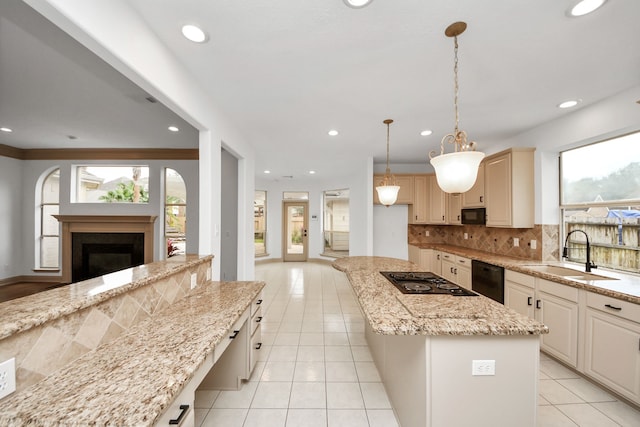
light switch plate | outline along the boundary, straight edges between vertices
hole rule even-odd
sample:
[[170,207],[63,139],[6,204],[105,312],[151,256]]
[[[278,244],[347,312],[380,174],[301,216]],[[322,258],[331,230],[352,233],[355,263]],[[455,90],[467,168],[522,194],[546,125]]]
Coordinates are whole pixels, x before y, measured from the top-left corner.
[[495,360],[472,360],[472,376],[490,376],[495,375]]
[[531,249],[533,250],[537,249],[537,241],[535,240],[531,240],[530,245]]
[[515,247],[519,247],[519,238],[513,238],[513,246]]
[[12,393],[16,390],[15,367],[15,358],[12,358],[4,362],[0,363],[0,399]]

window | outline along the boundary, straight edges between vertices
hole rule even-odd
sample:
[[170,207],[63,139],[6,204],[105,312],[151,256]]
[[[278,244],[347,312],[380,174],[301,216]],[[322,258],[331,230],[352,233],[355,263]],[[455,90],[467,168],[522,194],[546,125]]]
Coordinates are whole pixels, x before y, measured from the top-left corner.
[[148,186],[149,182],[149,166],[143,166],[133,165],[131,166],[76,166],[75,171],[76,190],[75,196],[72,200],[77,203],[148,203],[149,197]]
[[59,187],[60,169],[55,169],[46,176],[42,182],[40,193],[39,217],[37,219],[39,232],[38,247],[39,256],[35,259],[39,259],[38,267],[45,269],[55,269],[59,268],[59,222],[53,215],[59,214]]
[[254,206],[254,234],[255,256],[263,256],[267,255],[266,240],[266,191],[255,191]]
[[563,221],[563,236],[571,234],[567,242],[567,260],[584,263],[586,258],[586,238],[583,233],[570,233],[575,230],[582,230],[588,235],[591,246],[591,260],[598,266],[634,272],[640,272],[640,132],[566,151],[561,153],[561,206]]
[[165,239],[167,250],[167,258],[174,255],[186,253],[186,206],[187,201],[186,186],[182,177],[178,172],[169,168],[165,168],[165,212],[164,217]]
[[324,248],[323,255],[333,257],[337,257],[348,256],[349,252],[349,189],[331,190],[323,192],[324,206],[323,230],[324,240]]

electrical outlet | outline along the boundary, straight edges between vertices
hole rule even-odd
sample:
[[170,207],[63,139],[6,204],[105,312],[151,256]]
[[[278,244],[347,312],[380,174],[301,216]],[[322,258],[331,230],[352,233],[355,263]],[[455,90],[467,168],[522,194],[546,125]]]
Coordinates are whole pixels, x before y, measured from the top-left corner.
[[428,237],[430,236],[430,234],[429,230],[426,230],[425,232],[425,236]]
[[531,249],[533,250],[537,249],[537,241],[535,240],[531,240],[530,245]]
[[15,364],[15,358],[12,358],[4,362],[0,363],[0,399],[16,391]]
[[466,241],[468,238],[468,233],[464,232],[466,233],[463,233],[463,237]]
[[191,289],[194,289],[197,285],[197,275],[196,273],[192,273],[191,276]]
[[495,375],[495,360],[472,360],[472,376],[490,376]]
[[519,238],[513,238],[513,246],[515,247],[519,247]]

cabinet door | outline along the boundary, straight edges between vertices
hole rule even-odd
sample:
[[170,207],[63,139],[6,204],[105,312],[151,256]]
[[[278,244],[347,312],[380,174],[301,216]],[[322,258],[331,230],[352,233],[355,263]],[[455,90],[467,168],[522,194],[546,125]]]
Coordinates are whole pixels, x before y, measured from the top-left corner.
[[524,286],[514,282],[509,281],[505,281],[504,296],[504,302],[506,306],[525,316],[533,319],[535,315],[534,310],[534,291],[532,288]]
[[[414,188],[414,179],[413,175],[401,175],[399,176],[395,176],[397,185],[401,186],[400,187],[397,200],[395,204],[413,204]],[[373,178],[373,196],[374,204],[380,204],[376,188],[385,175],[383,174],[376,174]]]
[[421,249],[416,246],[410,245],[408,245],[408,260],[413,263],[418,264],[420,263],[420,250]]
[[538,292],[536,302],[536,319],[549,327],[550,333],[541,335],[541,348],[557,358],[574,367],[577,367],[577,351],[578,347],[577,343],[578,323],[578,304],[543,292]]
[[487,200],[486,207],[487,219],[486,226],[507,227],[512,225],[512,211],[511,206],[512,202],[511,189],[511,154],[508,153],[491,160],[486,163],[485,177],[486,187],[485,185]]
[[429,176],[429,223],[436,224],[446,224],[446,194],[440,188],[437,183],[437,180],[435,176]]
[[419,259],[420,257],[420,262],[419,264],[421,268],[425,271],[432,271],[432,256],[433,250],[429,249],[421,249]]
[[461,286],[467,289],[471,289],[472,283],[471,269],[458,265],[455,271],[456,283]]
[[437,275],[441,275],[442,273],[442,262],[441,253],[442,252],[433,250],[431,256],[431,268],[433,273]]
[[585,373],[636,403],[640,403],[640,324],[628,321],[612,315],[588,308],[586,312]]
[[413,204],[410,209],[410,214],[409,223],[419,224],[428,222],[428,209],[429,187],[429,177],[425,175],[418,175],[414,177],[414,197]]
[[462,194],[462,208],[481,207],[485,207],[485,167],[484,163],[481,163],[478,170],[478,175],[475,183],[473,187],[468,191]]
[[462,224],[461,223],[461,194],[447,194],[448,202],[448,224],[458,225]]
[[441,276],[446,279],[453,283],[457,283],[457,279],[455,273],[456,265],[454,261],[447,259],[442,258],[442,267]]

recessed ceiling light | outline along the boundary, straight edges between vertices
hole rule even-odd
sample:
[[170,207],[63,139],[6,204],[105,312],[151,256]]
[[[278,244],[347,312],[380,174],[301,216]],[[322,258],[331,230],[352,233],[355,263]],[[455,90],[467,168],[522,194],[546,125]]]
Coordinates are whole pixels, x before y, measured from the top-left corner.
[[198,43],[204,43],[207,39],[207,35],[203,30],[198,27],[194,25],[189,24],[182,27],[182,34],[189,40]]
[[558,104],[558,108],[564,109],[573,107],[582,101],[579,99],[573,99],[575,100],[570,100],[562,102],[563,103]]
[[310,169],[309,174],[314,174],[317,172],[315,170],[311,170]]
[[432,130],[426,129],[428,130],[424,130],[419,134],[422,136],[428,136],[432,134]]
[[0,131],[9,133],[12,132],[13,132],[13,130],[9,128],[5,127],[0,127]]
[[340,133],[336,130],[331,130],[327,133],[331,136],[336,136]]
[[372,2],[372,0],[344,0],[344,3],[348,6],[352,8],[362,8],[366,6]]
[[269,174],[272,172],[269,170],[264,170],[264,174]]
[[169,125],[168,130],[174,132],[178,132],[179,130],[179,128],[175,126],[170,126]]
[[575,17],[583,16],[592,12],[601,7],[607,0],[581,0],[569,10],[569,15]]

